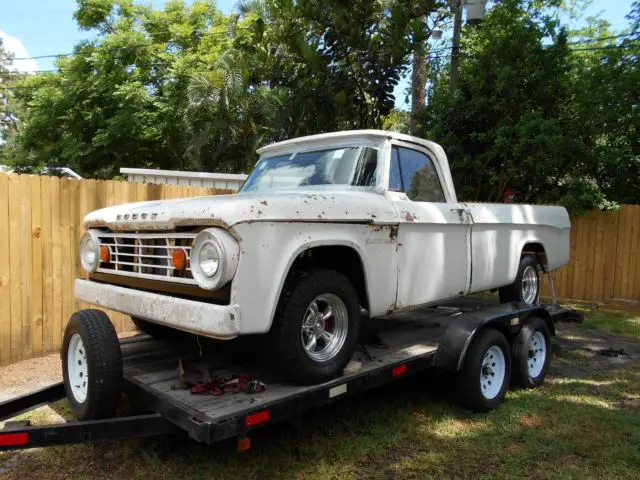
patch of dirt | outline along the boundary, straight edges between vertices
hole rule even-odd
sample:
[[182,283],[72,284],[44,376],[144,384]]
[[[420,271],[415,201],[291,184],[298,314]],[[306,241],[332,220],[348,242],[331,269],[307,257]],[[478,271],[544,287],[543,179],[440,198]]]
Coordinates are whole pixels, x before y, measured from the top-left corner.
[[633,412],[640,412],[640,399],[626,399],[621,402],[621,404],[622,408],[628,411]]
[[536,415],[523,415],[520,419],[520,423],[523,427],[533,429],[539,429],[543,424],[543,417]]
[[25,360],[4,367],[0,367],[0,402],[28,393],[34,390],[46,387],[62,380],[62,374],[59,354],[55,353],[42,357]]
[[[581,377],[596,372],[606,372],[616,370],[640,363],[640,342],[619,335],[608,333],[594,329],[587,329],[571,323],[559,323],[556,328],[556,335],[553,340],[553,351],[554,355],[549,371],[550,376]],[[614,356],[601,355],[600,351],[609,349],[625,352]]]

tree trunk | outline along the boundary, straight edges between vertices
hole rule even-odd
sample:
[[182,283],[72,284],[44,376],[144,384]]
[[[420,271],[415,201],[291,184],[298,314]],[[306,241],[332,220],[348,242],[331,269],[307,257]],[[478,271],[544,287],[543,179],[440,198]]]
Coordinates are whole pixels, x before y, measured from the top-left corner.
[[[411,104],[411,114],[410,131],[412,135],[417,135],[419,128],[419,118],[425,104],[428,69],[426,43],[414,46],[412,65]],[[426,31],[426,14],[421,20]]]

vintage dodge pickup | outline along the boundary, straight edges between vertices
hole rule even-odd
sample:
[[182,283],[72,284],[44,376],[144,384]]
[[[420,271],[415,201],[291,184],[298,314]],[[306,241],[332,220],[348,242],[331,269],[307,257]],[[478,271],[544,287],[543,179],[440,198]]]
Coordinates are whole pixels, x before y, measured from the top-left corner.
[[[176,329],[218,339],[266,333],[264,347],[292,380],[304,383],[320,382],[339,374],[349,361],[358,343],[362,311],[373,317],[428,305],[473,292],[499,289],[500,301],[539,302],[540,272],[553,270],[569,262],[570,219],[564,207],[462,203],[457,200],[447,158],[441,146],[422,139],[386,131],[364,130],[315,135],[281,142],[258,149],[259,161],[238,194],[127,204],[91,212],[83,221],[87,231],[81,242],[80,260],[89,277],[75,281],[75,297],[80,301],[129,314],[140,329],[156,337]],[[76,344],[67,346],[82,360],[84,351]]]

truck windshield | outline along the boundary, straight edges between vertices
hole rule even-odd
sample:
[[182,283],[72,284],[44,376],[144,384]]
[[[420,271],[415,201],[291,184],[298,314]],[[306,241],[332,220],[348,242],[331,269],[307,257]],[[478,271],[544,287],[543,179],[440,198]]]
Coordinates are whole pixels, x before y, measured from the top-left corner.
[[379,167],[377,150],[369,147],[345,147],[339,148],[301,152],[261,159],[240,190],[240,192],[260,192],[274,190],[303,188],[310,186],[348,186],[371,187],[376,185]]

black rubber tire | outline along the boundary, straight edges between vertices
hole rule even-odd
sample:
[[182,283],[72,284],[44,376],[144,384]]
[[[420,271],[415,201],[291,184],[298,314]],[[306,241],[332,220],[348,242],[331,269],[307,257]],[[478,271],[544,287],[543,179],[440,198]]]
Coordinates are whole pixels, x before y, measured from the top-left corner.
[[173,337],[178,335],[178,331],[175,329],[144,320],[136,317],[130,317],[137,329],[146,334],[156,339],[164,339]]
[[[512,380],[514,384],[523,388],[533,388],[542,384],[546,376],[549,366],[551,358],[551,336],[546,323],[542,318],[536,317],[530,317],[516,337],[512,346],[513,371]],[[534,334],[538,331],[542,333],[546,343],[546,354],[543,367],[540,373],[537,377],[530,377],[528,369],[529,353],[529,343]]]
[[[477,334],[465,357],[462,369],[457,373],[455,381],[455,389],[458,402],[465,407],[478,412],[488,412],[494,410],[503,400],[509,387],[511,375],[511,349],[504,335],[495,329],[487,328]],[[503,384],[497,395],[490,399],[486,398],[481,391],[480,374],[485,353],[492,346],[500,347],[505,357],[505,375]]]
[[535,257],[531,255],[526,255],[521,257],[519,266],[515,281],[510,285],[499,288],[499,298],[501,303],[506,303],[515,301],[518,302],[523,302],[522,295],[522,278],[525,268],[532,265],[536,270],[537,278],[538,276],[536,299],[534,303],[539,302],[540,286],[540,272],[538,267],[538,263]]
[[[88,420],[106,418],[114,414],[119,404],[122,378],[122,361],[120,347],[116,332],[108,317],[104,312],[97,310],[80,310],[72,315],[65,330],[61,354],[64,384],[66,394],[75,415],[81,420]],[[78,334],[83,342],[86,352],[87,374],[89,379],[86,399],[81,403],[77,401],[71,389],[67,365],[69,344],[74,334]]]
[[[324,382],[341,374],[344,368],[350,360],[359,340],[360,320],[359,298],[351,282],[341,273],[331,270],[312,269],[292,273],[285,285],[268,339],[278,368],[289,379],[300,384],[314,384]],[[338,296],[345,304],[348,314],[347,337],[341,350],[332,359],[321,363],[310,358],[305,351],[301,339],[301,331],[305,313],[312,300],[322,293],[332,293]]]

